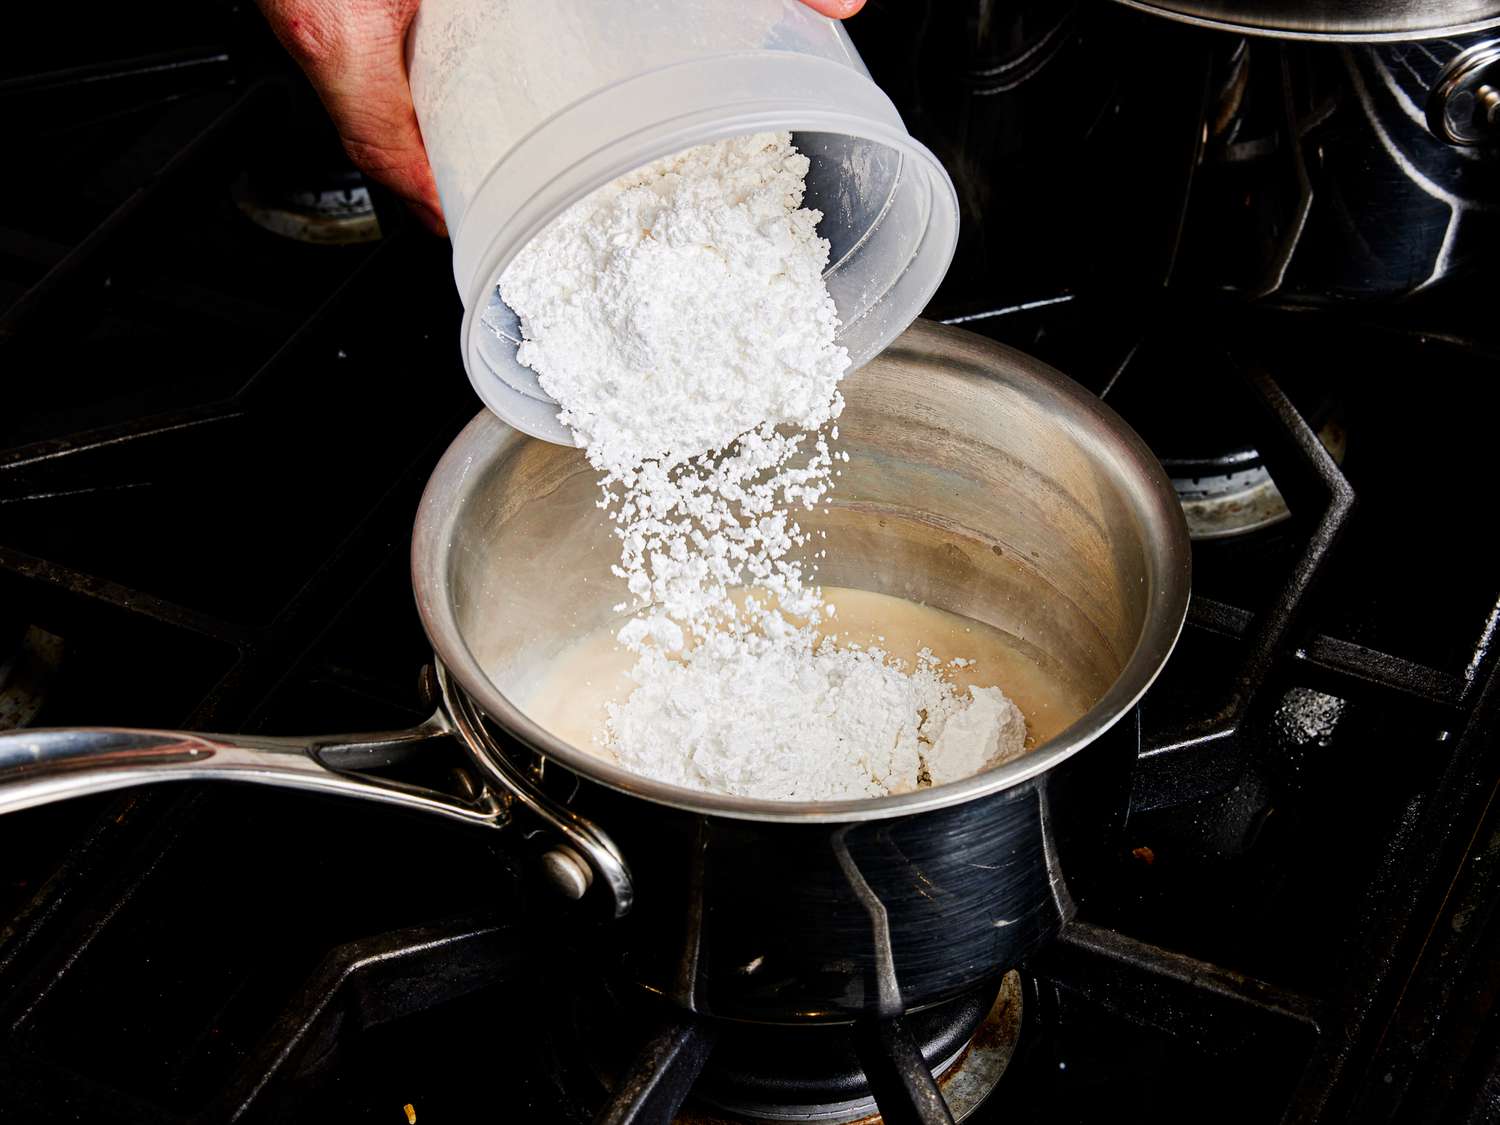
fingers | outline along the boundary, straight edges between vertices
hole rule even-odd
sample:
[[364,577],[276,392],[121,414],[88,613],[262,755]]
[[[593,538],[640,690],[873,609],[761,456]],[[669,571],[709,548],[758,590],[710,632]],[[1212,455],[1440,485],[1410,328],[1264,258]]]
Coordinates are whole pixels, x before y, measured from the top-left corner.
[[441,206],[414,112],[404,64],[404,36],[416,12],[418,0],[258,0],[276,36],[307,75],[331,117],[353,162],[360,170],[404,200],[422,223],[437,234],[446,234]]
[[845,19],[854,15],[865,5],[865,0],[802,0],[809,6],[824,15],[836,19]]

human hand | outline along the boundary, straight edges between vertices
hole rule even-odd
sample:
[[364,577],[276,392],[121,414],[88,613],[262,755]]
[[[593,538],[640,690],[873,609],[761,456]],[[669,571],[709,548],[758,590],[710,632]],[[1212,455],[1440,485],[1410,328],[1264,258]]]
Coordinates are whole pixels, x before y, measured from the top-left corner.
[[[419,0],[256,0],[279,41],[306,74],[328,112],[352,161],[363,173],[401,198],[423,224],[437,234],[447,234],[438,194],[417,123],[405,67],[404,48],[406,34],[419,6]],[[802,0],[815,10],[836,20],[854,15],[866,0]]]
[[856,14],[864,5],[867,0],[802,0],[805,4],[824,15],[836,19],[846,19]]

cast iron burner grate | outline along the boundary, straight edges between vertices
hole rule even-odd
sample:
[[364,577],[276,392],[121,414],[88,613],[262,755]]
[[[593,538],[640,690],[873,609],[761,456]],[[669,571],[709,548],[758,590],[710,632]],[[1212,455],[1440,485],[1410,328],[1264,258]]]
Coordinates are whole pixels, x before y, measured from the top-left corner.
[[[1203,307],[1153,280],[1150,299],[1068,277],[1062,290],[997,298],[975,286],[948,295],[974,328],[1041,355],[1118,403],[1143,432],[1167,417],[1160,371],[1190,378],[1203,408],[1238,419],[1287,505],[1287,519],[1235,541],[1195,545],[1195,597],[1179,650],[1136,714],[1142,746],[1122,866],[1056,943],[1019,969],[1023,1018],[998,1084],[969,1120],[1116,1122],[1124,1109],[1159,1120],[1296,1123],[1493,1120],[1496,1111],[1497,811],[1499,590],[1491,551],[1477,537],[1475,493],[1492,471],[1496,351],[1482,297],[1458,289],[1367,320],[1327,310],[1286,315]],[[250,81],[274,55],[249,7],[191,3],[143,38],[139,11],[96,12],[97,60],[79,70],[18,58],[0,93],[28,172],[0,182],[0,359],[8,376],[0,453],[0,716],[38,724],[122,723],[281,732],[399,728],[422,716],[414,673],[431,657],[411,607],[404,555],[416,496],[438,454],[474,408],[452,348],[455,314],[447,252],[382,209],[378,242],[306,246],[255,227],[237,208],[234,188],[259,161],[325,143],[298,130],[320,119],[305,91],[280,79]],[[582,1122],[607,1101],[633,1121],[661,1120],[667,1106],[627,1065],[588,1102],[562,1072],[581,1065],[558,1030],[560,999],[605,967],[560,959],[555,917],[489,837],[291,794],[187,788],[122,794],[0,818],[0,1120],[227,1123],[408,1120]],[[1050,72],[1079,90],[1071,64],[944,102],[912,57],[934,47],[940,12],[875,4],[850,29],[921,135],[978,177],[988,118],[1009,99],[1046,98]],[[916,1015],[863,1034],[873,1080],[918,1120],[941,1119]],[[619,1034],[626,1057],[652,1048],[681,1086],[705,1050],[708,1025],[684,1018]],[[1300,388],[1334,382],[1349,442],[1340,463],[1316,439],[1323,420]],[[3,45],[78,43],[79,27],[60,24]],[[699,1076],[728,1083],[727,1053]],[[70,13],[33,8],[28,19],[77,22]],[[953,285],[985,276],[974,254]],[[1193,69],[1185,51],[1162,76]],[[1082,7],[1068,29],[1096,26]],[[300,183],[269,170],[257,183]]]

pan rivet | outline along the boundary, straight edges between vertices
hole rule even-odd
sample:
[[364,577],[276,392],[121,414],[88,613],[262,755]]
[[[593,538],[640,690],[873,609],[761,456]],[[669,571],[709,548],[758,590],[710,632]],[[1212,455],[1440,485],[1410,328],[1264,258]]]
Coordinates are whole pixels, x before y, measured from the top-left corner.
[[570,847],[561,845],[548,851],[541,856],[541,864],[543,871],[553,886],[567,898],[575,900],[581,899],[591,885],[593,874],[587,862]]

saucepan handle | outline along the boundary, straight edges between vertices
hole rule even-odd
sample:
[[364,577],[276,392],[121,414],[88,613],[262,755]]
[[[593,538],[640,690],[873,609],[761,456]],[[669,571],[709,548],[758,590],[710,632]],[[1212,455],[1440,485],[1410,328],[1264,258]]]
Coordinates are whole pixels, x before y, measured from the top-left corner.
[[[551,882],[571,898],[602,898],[615,918],[629,913],[633,898],[632,878],[617,848],[601,828],[545,795],[516,763],[492,745],[468,697],[454,691],[444,668],[437,667],[444,706],[419,727],[389,733],[291,738],[120,728],[66,728],[23,730],[0,734],[0,814],[94,793],[168,781],[229,780],[311,791],[377,802],[486,827],[504,827],[514,810],[552,845],[539,857]],[[444,793],[361,771],[398,762],[406,752],[429,739],[457,735],[484,776],[463,795]]]
[[436,673],[442,700],[454,733],[468,746],[472,763],[484,773],[484,781],[498,791],[507,793],[517,807],[517,823],[524,819],[537,826],[545,837],[557,843],[541,856],[549,877],[568,897],[581,898],[586,894],[604,899],[610,914],[617,919],[629,913],[634,899],[633,879],[619,849],[603,829],[542,792],[520,766],[491,742],[476,706],[454,686],[446,668],[438,662]]
[[176,780],[233,780],[370,800],[472,824],[500,827],[508,821],[506,806],[485,789],[473,797],[457,796],[353,771],[390,763],[411,747],[452,732],[446,716],[441,711],[422,725],[408,730],[369,735],[287,738],[116,728],[25,729],[0,735],[0,813],[115,789]]
[[634,900],[634,881],[620,851],[604,829],[543,793],[511,758],[497,749],[484,730],[483,719],[467,695],[455,689],[447,667],[437,663],[438,688],[454,731],[468,748],[469,758],[484,774],[484,780],[518,804],[523,816],[540,827],[542,833],[560,843],[540,856],[549,877],[569,898],[581,898],[586,893],[605,899],[610,915],[623,919]]

